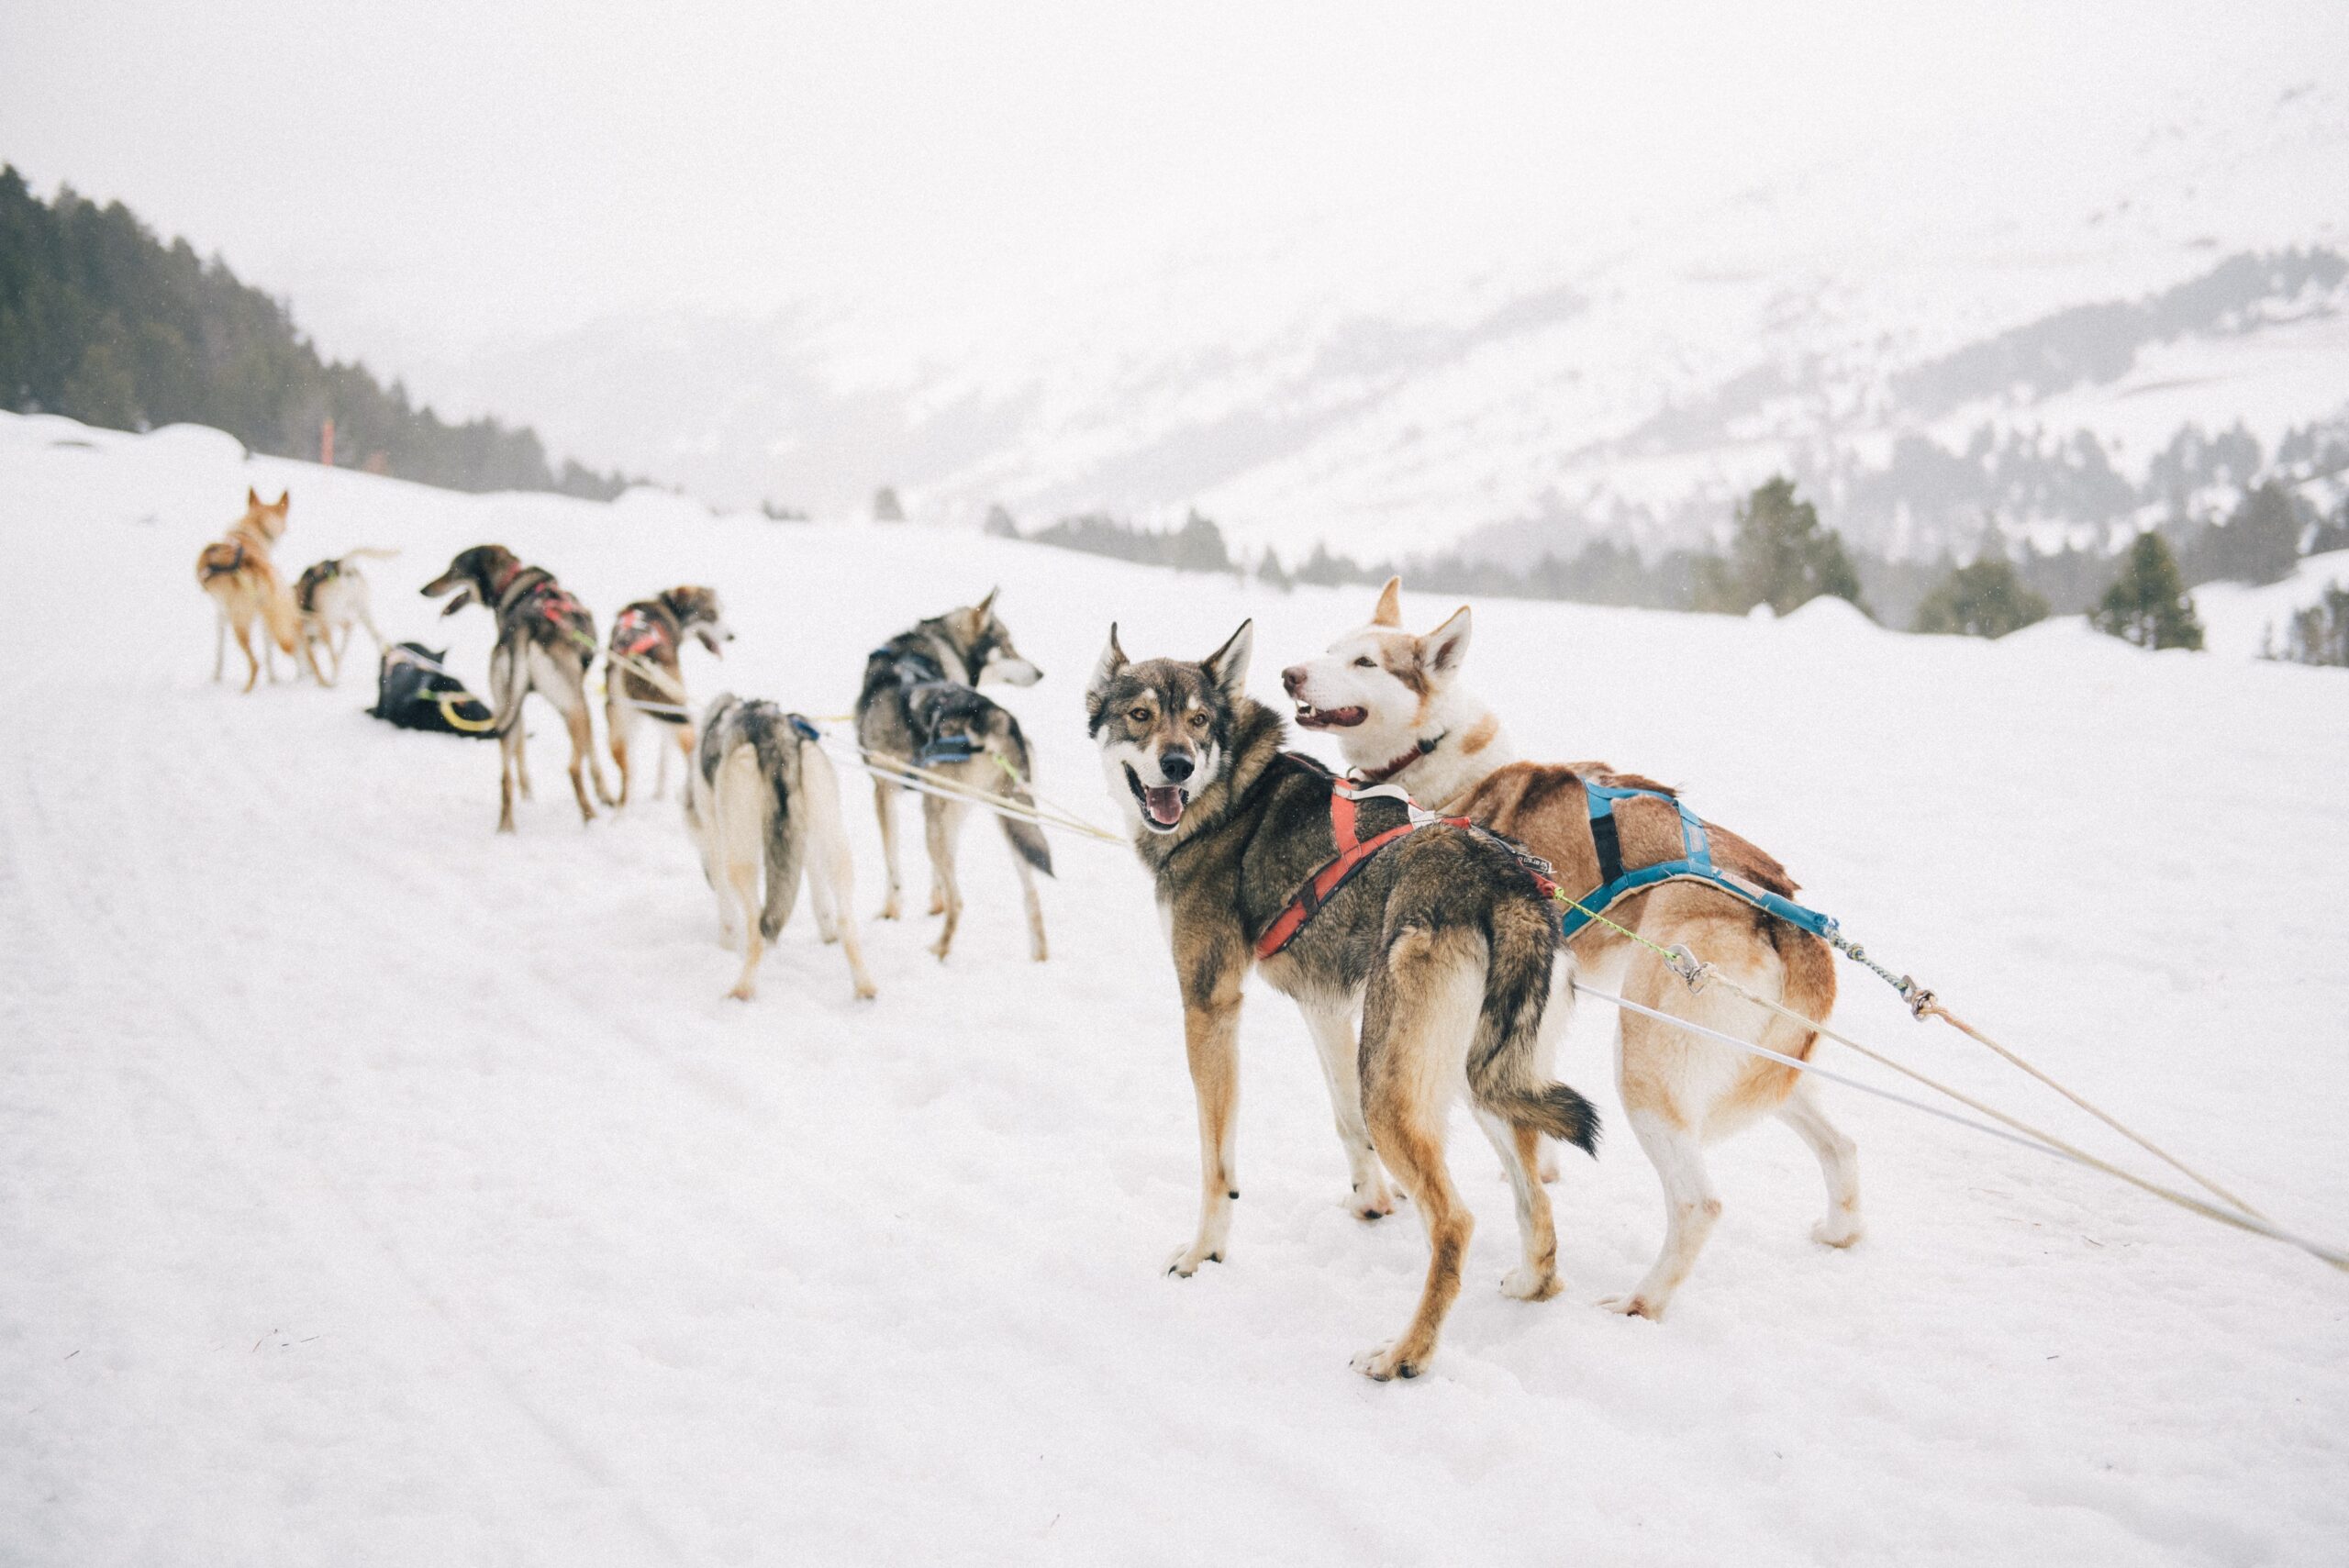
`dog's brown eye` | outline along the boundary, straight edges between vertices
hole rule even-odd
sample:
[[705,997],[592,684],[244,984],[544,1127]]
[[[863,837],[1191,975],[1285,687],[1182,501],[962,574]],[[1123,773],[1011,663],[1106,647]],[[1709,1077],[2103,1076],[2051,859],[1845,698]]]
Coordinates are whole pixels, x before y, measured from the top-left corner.
[[1357,668],[1375,668],[1375,661],[1365,655],[1364,657],[1358,657],[1354,662]]
[[1194,713],[1189,717],[1188,723],[1193,729],[1203,729],[1208,725],[1208,717],[1203,713]]
[[1138,706],[1130,710],[1128,715],[1130,721],[1137,725],[1148,724],[1151,715],[1149,708]]

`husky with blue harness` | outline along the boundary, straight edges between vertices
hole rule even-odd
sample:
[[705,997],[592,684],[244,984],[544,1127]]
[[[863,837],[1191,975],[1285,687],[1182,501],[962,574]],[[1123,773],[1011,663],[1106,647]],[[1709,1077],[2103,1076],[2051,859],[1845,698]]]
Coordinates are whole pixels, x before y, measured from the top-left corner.
[[[1631,1001],[1808,1061],[1817,1033],[1718,990],[1691,991],[1658,952],[1678,949],[1804,1018],[1825,1021],[1836,997],[1830,921],[1794,900],[1797,885],[1776,859],[1731,831],[1703,820],[1663,784],[1594,763],[1547,765],[1520,762],[1500,720],[1459,683],[1473,622],[1465,607],[1424,637],[1403,629],[1397,581],[1388,582],[1368,623],[1283,674],[1300,725],[1333,734],[1361,784],[1397,785],[1434,812],[1468,818],[1523,843],[1551,865],[1567,954],[1549,1026],[1553,1040],[1570,1010],[1571,974],[1623,964],[1622,993]],[[1662,1177],[1666,1207],[1665,1241],[1641,1284],[1606,1304],[1625,1313],[1660,1319],[1698,1255],[1722,1207],[1704,1162],[1703,1146],[1775,1113],[1811,1148],[1822,1169],[1830,1207],[1811,1235],[1826,1246],[1847,1247],[1864,1233],[1854,1144],[1827,1119],[1806,1073],[1698,1038],[1666,1023],[1628,1012],[1620,1018],[1620,1085],[1628,1121]]]
[[[891,776],[891,763],[939,776],[964,790],[998,796],[1032,809],[1032,759],[1016,717],[974,689],[990,681],[1025,687],[1041,680],[1041,671],[1019,654],[1008,628],[993,611],[993,591],[977,604],[924,620],[871,652],[855,711],[857,741],[873,773],[887,885],[881,917],[894,920],[902,907],[895,805],[912,772]],[[925,840],[933,873],[930,913],[945,917],[944,928],[930,951],[942,961],[950,951],[963,907],[955,867],[956,841],[970,807],[965,802],[924,794]],[[1014,856],[1027,913],[1032,960],[1045,962],[1047,950],[1035,872],[1052,873],[1050,850],[1033,824],[997,816]]]

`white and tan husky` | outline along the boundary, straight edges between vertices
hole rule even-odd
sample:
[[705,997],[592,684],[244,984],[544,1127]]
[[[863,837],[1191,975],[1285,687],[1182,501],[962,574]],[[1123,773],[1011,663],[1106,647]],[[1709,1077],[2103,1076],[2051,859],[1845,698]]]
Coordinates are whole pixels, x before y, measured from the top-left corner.
[[[1332,733],[1359,778],[1398,785],[1429,809],[1465,817],[1519,840],[1552,863],[1563,893],[1586,898],[1602,881],[1584,782],[1671,795],[1662,784],[1591,762],[1550,766],[1520,762],[1498,717],[1459,682],[1473,624],[1466,606],[1423,637],[1402,628],[1397,579],[1388,581],[1368,623],[1337,640],[1324,655],[1285,669],[1282,679],[1302,726]],[[1620,1018],[1620,1084],[1627,1118],[1662,1178],[1666,1207],[1666,1237],[1655,1262],[1634,1290],[1605,1304],[1622,1312],[1659,1319],[1691,1269],[1722,1207],[1704,1164],[1703,1146],[1775,1112],[1813,1150],[1825,1179],[1830,1207],[1811,1233],[1823,1245],[1847,1247],[1863,1235],[1854,1145],[1827,1119],[1807,1075],[1627,1011]],[[1832,954],[1824,942],[1704,882],[1665,881],[1606,910],[1607,917],[1664,949],[1679,944],[1753,991],[1823,1022],[1836,997]],[[1629,999],[1807,1061],[1817,1033],[1772,1017],[1720,989],[1693,994],[1655,954],[1598,920],[1571,937],[1560,974],[1621,962]],[[1646,794],[1620,802],[1612,815],[1625,867],[1656,864],[1683,854],[1676,805]],[[1787,897],[1797,886],[1776,860],[1731,831],[1706,823],[1715,862],[1747,881]],[[1549,1011],[1545,1032],[1553,1043],[1571,1009],[1564,995]]]
[[829,759],[786,712],[768,701],[745,702],[729,694],[716,698],[703,717],[695,765],[688,769],[684,816],[718,901],[722,930],[729,946],[739,938],[745,960],[730,996],[752,999],[760,960],[792,913],[804,867],[819,936],[842,947],[857,996],[871,998],[876,990],[864,964],[852,912],[853,868],[841,812],[837,779]]

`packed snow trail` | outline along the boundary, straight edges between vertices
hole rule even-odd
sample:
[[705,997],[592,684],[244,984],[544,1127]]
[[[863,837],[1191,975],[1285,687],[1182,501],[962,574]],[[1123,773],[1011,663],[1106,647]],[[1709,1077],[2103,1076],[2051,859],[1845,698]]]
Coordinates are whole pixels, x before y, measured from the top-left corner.
[[[1482,1224],[1438,1361],[1416,1384],[1373,1387],[1345,1366],[1404,1315],[1426,1261],[1414,1221],[1353,1222],[1317,1069],[1293,1006],[1259,988],[1244,1020],[1241,1206],[1229,1262],[1177,1283],[1157,1266],[1193,1221],[1197,1146],[1174,987],[1143,874],[1122,851],[1064,839],[1045,899],[1053,960],[1030,965],[1001,846],[974,823],[962,852],[971,910],[951,962],[928,957],[929,921],[879,924],[877,834],[852,775],[847,803],[877,1002],[860,1005],[802,909],[742,1006],[673,795],[582,828],[562,787],[559,726],[534,708],[540,795],[497,839],[495,749],[368,720],[364,654],[340,690],[210,684],[211,621],[189,564],[251,484],[294,491],[284,566],[369,543],[377,620],[479,677],[490,626],[414,595],[455,549],[495,538],[551,568],[599,615],[675,581],[718,584],[740,635],[724,663],[688,654],[687,683],[840,712],[875,641],[989,587],[1044,683],[1012,692],[1049,795],[1111,820],[1081,724],[1081,686],[1114,614],[1130,650],[1201,654],[1253,613],[1267,695],[1277,666],[1364,617],[1362,590],[1276,595],[961,534],[710,518],[671,498],[468,497],[262,459],[202,430],[130,437],[0,418],[0,527],[22,600],[0,686],[14,739],[0,795],[0,1561],[38,1563],[1236,1562],[2305,1562],[2349,1540],[2349,1290],[2322,1266],[2019,1151],[1831,1090],[1861,1153],[1870,1236],[1847,1254],[1807,1240],[1821,1199],[1809,1152],[1770,1126],[1716,1150],[1726,1216],[1665,1325],[1608,1317],[1588,1304],[1638,1278],[1662,1233],[1656,1179],[1624,1129],[1557,1185],[1565,1297],[1534,1307],[1497,1294],[1514,1247],[1505,1185],[1464,1123],[1453,1166]],[[2297,1228],[2331,1233],[2349,1208],[2340,887],[2349,881],[2349,678],[2210,656],[2146,656],[2064,625],[1987,644],[1887,636],[1825,604],[1776,623],[1483,603],[1468,673],[1534,756],[1602,756],[1689,786],[1699,808],[1784,856],[1814,902],[2056,1072]],[[2017,1077],[1847,970],[1842,1025],[2087,1139]],[[1604,1008],[1587,1009],[1564,1075],[1614,1113]]]

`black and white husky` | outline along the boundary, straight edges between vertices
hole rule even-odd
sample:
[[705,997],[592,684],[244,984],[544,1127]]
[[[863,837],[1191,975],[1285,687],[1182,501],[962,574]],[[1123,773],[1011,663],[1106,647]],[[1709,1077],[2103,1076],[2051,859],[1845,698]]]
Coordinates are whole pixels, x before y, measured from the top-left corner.
[[[924,620],[871,651],[855,710],[858,742],[872,762],[917,764],[925,742],[911,697],[917,690],[944,684],[971,688],[995,681],[1017,686],[1032,685],[1041,678],[1040,670],[1018,652],[1008,628],[993,610],[995,591],[977,603]],[[905,786],[876,772],[874,780],[875,807],[883,843],[886,885],[881,917],[895,920],[901,913],[901,886],[896,818],[896,797]],[[930,839],[933,864],[931,914],[946,913],[950,873],[938,863],[940,840],[934,828]],[[1020,872],[1033,909],[1033,885],[1025,869]],[[1043,958],[1040,926],[1033,956]],[[1024,869],[1034,858],[1018,855]]]
[[756,973],[765,948],[788,922],[805,867],[817,926],[823,941],[841,944],[858,997],[872,998],[876,990],[864,964],[852,917],[852,866],[841,814],[836,773],[805,721],[767,701],[744,701],[728,693],[716,699],[703,716],[696,764],[688,772],[684,816],[718,901],[722,930],[729,947],[740,938],[745,960],[731,995],[747,1001],[755,995]]

